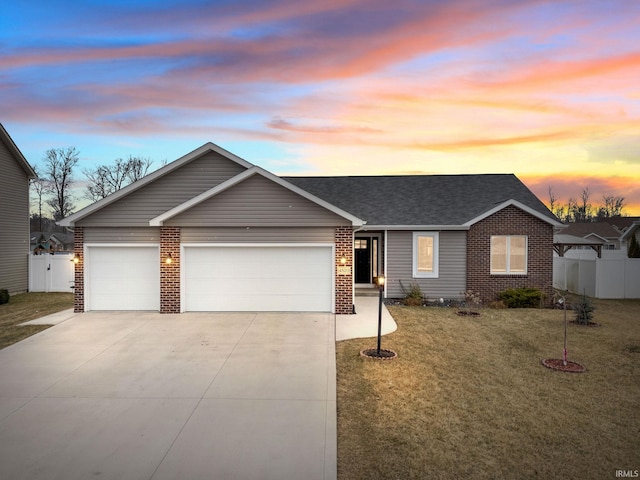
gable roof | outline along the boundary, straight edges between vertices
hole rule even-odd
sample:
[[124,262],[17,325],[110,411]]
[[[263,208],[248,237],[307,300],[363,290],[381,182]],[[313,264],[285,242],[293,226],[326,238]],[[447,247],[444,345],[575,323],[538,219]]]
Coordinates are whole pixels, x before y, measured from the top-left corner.
[[6,130],[0,122],[0,141],[2,141],[24,171],[29,179],[37,178],[37,175],[15,143]]
[[605,239],[618,239],[620,236],[620,232],[607,222],[582,222],[578,223],[570,223],[563,232],[563,233],[580,237],[586,237],[590,235],[595,235],[600,238]]
[[626,229],[624,233],[621,237],[620,240],[625,241],[635,234],[635,231],[640,228],[640,220],[636,220]]
[[617,216],[615,217],[610,217],[606,219],[607,224],[608,223],[620,231],[624,231],[630,227],[636,222],[640,221],[640,217],[636,216],[632,216],[626,217]]
[[252,164],[220,147],[210,142],[202,146],[157,170],[137,181],[121,189],[109,196],[96,202],[65,218],[57,223],[62,226],[72,226],[78,221],[107,206],[152,182],[171,173],[186,164],[196,159],[209,152],[215,152],[228,159],[247,169],[252,168]]
[[513,174],[486,174],[478,175],[372,176],[336,177],[285,177],[286,180],[323,199],[367,221],[367,227],[427,226],[444,228],[467,227],[507,205],[515,205],[556,226],[561,226],[560,222],[534,194]]
[[221,193],[255,175],[261,176],[289,190],[350,221],[353,225],[360,226],[364,224],[364,221],[345,211],[313,195],[257,166],[253,166],[219,185],[185,202],[150,220],[150,226],[162,226],[163,222]]

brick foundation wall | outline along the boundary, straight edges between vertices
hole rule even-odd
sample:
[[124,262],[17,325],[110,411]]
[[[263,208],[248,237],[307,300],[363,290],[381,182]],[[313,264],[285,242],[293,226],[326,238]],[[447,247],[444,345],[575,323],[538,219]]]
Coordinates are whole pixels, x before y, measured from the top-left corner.
[[[337,227],[335,233],[335,269],[336,274],[335,297],[335,314],[353,314],[353,231],[352,227]],[[339,267],[350,267],[349,271],[350,273],[346,275],[339,271]],[[343,257],[347,260],[344,265],[340,261]]]
[[79,263],[74,265],[74,312],[79,313],[84,312],[84,231],[83,227],[75,227],[74,232],[74,257],[76,256],[80,259]]
[[[548,303],[553,295],[553,226],[525,212],[514,206],[509,206],[471,226],[467,239],[467,289],[479,293],[484,303],[496,300],[498,293],[508,288],[532,287],[537,288],[545,293]],[[528,235],[527,274],[523,275],[490,275],[490,239],[492,235]]]
[[[166,227],[162,226],[160,232],[160,313],[180,313],[180,227]],[[172,261],[169,265],[165,260],[170,254]]]

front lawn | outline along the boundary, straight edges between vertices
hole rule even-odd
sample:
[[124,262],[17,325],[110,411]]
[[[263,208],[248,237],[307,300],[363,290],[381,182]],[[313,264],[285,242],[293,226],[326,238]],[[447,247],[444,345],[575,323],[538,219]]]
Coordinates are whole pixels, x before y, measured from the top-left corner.
[[587,366],[586,374],[555,372],[541,365],[542,358],[562,358],[563,334],[563,313],[559,310],[483,310],[481,317],[459,317],[452,308],[389,307],[399,330],[382,338],[382,348],[396,350],[399,358],[387,362],[359,357],[359,350],[375,346],[375,339],[348,340],[337,343],[338,445],[338,479],[534,478],[596,479],[615,478],[616,470],[640,470],[640,301],[594,301],[596,327],[568,326],[569,359]]
[[23,293],[12,295],[8,303],[0,305],[0,349],[4,348],[49,327],[48,325],[39,325],[19,326],[18,324],[32,320],[73,307],[73,293]]

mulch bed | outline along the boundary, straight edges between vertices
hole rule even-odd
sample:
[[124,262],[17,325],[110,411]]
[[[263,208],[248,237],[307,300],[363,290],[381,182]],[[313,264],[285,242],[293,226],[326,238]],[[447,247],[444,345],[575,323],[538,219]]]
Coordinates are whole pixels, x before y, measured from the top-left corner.
[[391,350],[380,349],[379,355],[376,347],[371,349],[365,349],[360,352],[360,356],[373,359],[380,360],[391,360],[397,358],[397,353]]
[[586,371],[586,367],[580,364],[574,362],[568,361],[565,366],[562,359],[543,359],[542,364],[546,367],[555,370],[572,373],[582,373]]

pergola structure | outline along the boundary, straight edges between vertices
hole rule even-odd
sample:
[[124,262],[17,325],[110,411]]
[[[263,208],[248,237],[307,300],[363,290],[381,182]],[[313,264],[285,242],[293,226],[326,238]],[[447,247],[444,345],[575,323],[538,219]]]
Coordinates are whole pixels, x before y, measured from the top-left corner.
[[555,251],[560,257],[564,257],[564,254],[570,249],[574,247],[583,247],[587,246],[593,249],[597,253],[597,257],[601,259],[603,244],[572,235],[562,234],[556,234],[554,237],[553,247]]

